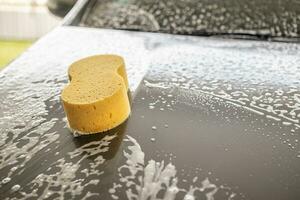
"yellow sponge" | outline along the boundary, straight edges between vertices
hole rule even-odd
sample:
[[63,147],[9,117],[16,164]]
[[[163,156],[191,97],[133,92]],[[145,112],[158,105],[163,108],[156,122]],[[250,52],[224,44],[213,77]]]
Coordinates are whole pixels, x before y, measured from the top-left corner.
[[128,87],[128,82],[123,58],[116,55],[98,55],[82,59],[72,64],[68,71],[70,83],[62,92],[62,100],[65,112],[71,129],[81,134],[88,134],[106,131],[119,125],[127,119],[130,113],[130,106],[127,93]]

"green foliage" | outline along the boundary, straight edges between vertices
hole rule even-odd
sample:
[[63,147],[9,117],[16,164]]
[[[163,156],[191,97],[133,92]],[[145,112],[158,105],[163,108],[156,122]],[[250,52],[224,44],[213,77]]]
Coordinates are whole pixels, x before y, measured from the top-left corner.
[[4,67],[10,62],[18,56],[32,44],[32,42],[30,41],[18,41],[4,40],[0,40],[0,69]]

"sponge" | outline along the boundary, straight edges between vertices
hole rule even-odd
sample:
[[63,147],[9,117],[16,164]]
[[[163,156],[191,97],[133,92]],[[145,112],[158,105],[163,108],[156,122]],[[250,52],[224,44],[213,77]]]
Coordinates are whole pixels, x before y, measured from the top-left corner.
[[122,57],[115,55],[97,55],[82,59],[74,63],[70,66],[68,71],[70,82],[62,92],[61,97],[70,128],[75,132],[82,134],[87,134],[103,132],[113,128],[119,125],[127,119],[130,113],[130,108],[129,99],[127,94],[128,88],[128,83],[124,60]]

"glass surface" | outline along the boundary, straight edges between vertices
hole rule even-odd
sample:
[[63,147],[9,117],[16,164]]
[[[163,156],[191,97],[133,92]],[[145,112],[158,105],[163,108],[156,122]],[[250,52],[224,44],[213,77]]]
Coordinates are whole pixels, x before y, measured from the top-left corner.
[[108,0],[97,1],[86,10],[80,24],[81,26],[122,29],[169,33],[176,34],[201,35],[234,35],[242,37],[252,37],[261,39],[278,38],[299,38],[300,34],[300,0],[201,0],[118,0],[116,1]]

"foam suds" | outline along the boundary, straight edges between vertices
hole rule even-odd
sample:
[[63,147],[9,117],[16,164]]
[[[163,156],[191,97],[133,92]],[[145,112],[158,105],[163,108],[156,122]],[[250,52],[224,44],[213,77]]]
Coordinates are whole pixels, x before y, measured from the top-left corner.
[[[180,48],[169,48],[168,51],[157,51],[155,55],[159,55],[160,59],[158,60],[153,59],[150,64],[150,71],[147,76],[147,80],[143,82],[146,87],[152,90],[155,89],[167,93],[176,89],[175,96],[182,98],[182,101],[190,101],[191,106],[199,104],[199,100],[193,99],[195,95],[210,96],[216,104],[229,104],[246,112],[252,113],[253,119],[263,117],[268,121],[272,120],[291,134],[279,133],[274,136],[282,141],[292,140],[299,135],[300,127],[300,73],[297,64],[299,61],[299,53],[291,54],[289,52],[295,48],[288,45],[279,47],[275,44],[262,45],[254,43],[245,44],[239,51],[229,44],[219,44],[218,48],[211,48],[211,46],[195,46],[182,44]],[[173,96],[173,103],[168,98],[164,105],[160,98],[153,99],[154,103],[157,99],[161,102],[155,104],[156,108],[172,109],[176,109],[175,104],[179,101]],[[225,111],[217,111],[208,103],[211,112],[215,112],[219,116],[231,115]],[[300,146],[296,143],[284,142],[291,150],[298,150]],[[243,50],[253,48],[259,46],[255,51]],[[190,92],[191,96],[184,94]],[[204,101],[213,102],[208,99]],[[165,99],[169,96],[165,95]]]
[[[184,89],[199,91],[219,97],[229,102],[233,102],[256,114],[261,115],[267,114],[275,118],[284,119],[284,121],[298,124],[300,115],[299,111],[300,107],[299,80],[299,75],[297,67],[298,59],[291,59],[291,57],[296,58],[289,54],[289,47],[278,49],[274,48],[270,54],[261,53],[268,47],[264,46],[258,50],[249,54],[248,51],[237,51],[233,49],[228,50],[227,46],[223,48],[214,48],[194,46],[182,45],[182,48],[175,48],[165,52],[159,51],[158,53],[161,59],[152,61],[148,80],[143,83],[150,88],[167,88],[178,87]],[[246,57],[247,62],[241,62],[241,57]],[[253,46],[249,42],[249,48]],[[224,66],[221,68],[216,66]]]
[[276,4],[271,0],[259,1],[254,3],[246,1],[244,2],[227,3],[207,0],[203,1],[184,1],[184,5],[181,1],[171,0],[162,0],[157,3],[150,1],[129,0],[125,2],[112,1],[96,2],[90,10],[84,12],[84,16],[78,25],[96,28],[106,28],[136,30],[147,32],[160,32],[172,34],[196,35],[198,36],[204,34],[203,31],[208,34],[224,34],[239,38],[259,39],[259,36],[265,36],[271,41],[273,38],[285,41],[297,41],[300,36],[297,21],[298,10],[292,8],[298,8],[298,1],[290,1],[285,4]]
[[[99,52],[106,53],[113,53],[125,56],[130,90],[134,92],[145,73],[148,67],[148,60],[145,55],[148,54],[143,41],[139,38],[130,36],[126,34],[109,34],[97,31],[87,31],[70,27],[60,27],[48,34],[40,40],[35,43],[30,49],[0,72],[0,99],[1,103],[0,108],[0,145],[3,150],[0,153],[0,170],[6,171],[8,169],[8,173],[2,173],[0,186],[7,184],[7,180],[14,181],[14,177],[23,173],[30,163],[35,161],[35,157],[48,152],[57,151],[53,156],[59,156],[60,141],[65,138],[59,130],[63,127],[62,122],[62,108],[60,102],[60,95],[62,88],[67,84],[67,69],[72,62],[86,56],[98,54]],[[42,178],[50,181],[57,176],[52,177],[45,174]],[[60,165],[70,163],[67,160],[60,160],[56,163]],[[127,42],[129,38],[136,43],[128,46]],[[58,49],[57,44],[62,44]],[[119,43],[116,47],[115,42]],[[20,184],[22,189],[24,185]],[[60,37],[56,37],[59,33]],[[47,47],[47,51],[43,50]],[[71,168],[76,169],[76,166]]]
[[[101,176],[104,172],[100,170],[99,166],[103,164],[106,161],[101,154],[109,150],[109,145],[116,136],[116,134],[112,135],[107,135],[99,141],[93,141],[79,147],[74,150],[74,151],[67,153],[65,157],[59,159],[51,165],[45,173],[42,173],[35,177],[27,186],[29,186],[31,192],[27,193],[21,190],[20,193],[22,195],[22,199],[30,199],[38,196],[41,199],[55,196],[57,200],[58,199],[64,199],[65,195],[70,195],[72,199],[83,194],[85,192],[86,192],[85,196],[81,199],[85,199],[91,196],[97,196],[100,194],[93,193],[89,193],[83,190],[90,185],[97,185],[101,180]],[[86,162],[90,157],[93,157],[93,162],[90,162],[88,168],[84,167],[80,164],[84,161]],[[79,175],[82,178],[78,178]],[[87,182],[84,180],[90,180]]]
[[11,181],[11,178],[7,177],[2,180],[2,184],[5,184]]
[[65,123],[66,121],[66,126],[70,132],[72,134],[73,134],[74,137],[78,137],[82,135],[87,135],[88,133],[76,130],[71,128],[68,121],[66,117],[64,119]]
[[11,188],[11,192],[17,192],[21,187],[21,186],[17,184],[15,185]]
[[[104,146],[99,143],[90,143],[94,146],[79,147],[62,156],[59,148],[65,146],[60,144],[62,136],[56,129],[62,129],[62,110],[59,99],[61,90],[67,82],[67,68],[73,61],[85,56],[101,53],[113,53],[125,56],[131,92],[135,90],[150,64],[152,67],[145,85],[150,88],[169,89],[175,87],[193,92],[198,92],[209,95],[222,103],[243,107],[255,116],[265,117],[276,123],[280,123],[286,130],[275,137],[295,153],[296,159],[300,158],[299,143],[295,139],[299,139],[300,121],[300,107],[299,46],[292,44],[263,43],[217,40],[203,39],[199,38],[189,39],[185,37],[167,37],[155,34],[126,32],[106,30],[86,30],[69,27],[60,27],[49,34],[39,41],[19,58],[0,72],[0,145],[3,150],[0,153],[0,169],[2,173],[0,187],[5,187],[10,184],[14,184],[15,177],[21,176],[30,163],[45,152],[53,152],[53,156],[56,160],[52,163],[48,170],[33,178],[32,182],[24,183],[17,183],[21,186],[15,193],[25,198],[36,198],[38,194],[42,194],[42,198],[56,196],[63,200],[63,194],[67,194],[72,197],[84,193],[83,199],[97,195],[83,190],[88,185],[96,185],[103,172],[97,168],[104,162],[103,157],[96,155],[92,152],[108,151],[106,145],[109,139],[103,140]],[[120,178],[120,183],[116,183],[126,189],[131,199],[135,196],[141,194],[130,188],[140,189],[144,187],[143,179],[145,168],[149,165],[147,173],[157,166],[154,173],[163,173],[166,169],[169,178],[177,169],[172,163],[166,164],[161,161],[145,161],[144,154],[138,144],[128,140],[133,144],[125,155],[127,161],[123,168],[130,170],[130,177],[126,176]],[[177,98],[166,93],[167,102],[161,98],[156,104],[150,105],[152,109],[164,108],[164,112],[176,108]],[[82,169],[81,158],[85,159],[93,155],[98,158],[90,164],[89,169]],[[170,199],[182,189],[177,186],[176,182],[169,183]],[[80,178],[76,178],[78,174],[83,177],[95,175],[88,184]],[[188,197],[192,199],[195,186],[193,186]],[[134,186],[135,181],[129,181],[141,177],[138,185]],[[227,115],[218,111],[210,107],[212,112]],[[115,192],[112,197],[117,198],[119,186]],[[71,186],[62,185],[57,186],[59,181]],[[197,100],[191,100],[191,104],[198,104]],[[184,188],[183,192],[188,193],[190,188]],[[156,183],[163,180],[153,178]],[[266,134],[264,138],[272,138]],[[188,94],[186,98],[192,99]],[[176,173],[174,179],[179,177]],[[59,43],[61,48],[56,48]],[[95,146],[101,146],[100,150]],[[56,186],[57,191],[52,190]],[[30,190],[30,194],[25,193]],[[148,194],[146,190],[143,194]]]
[[[54,125],[57,119],[53,119],[43,123],[31,131],[27,132],[22,138],[18,138],[18,140],[16,135],[4,145],[6,150],[4,151],[0,151],[1,162],[0,163],[0,170],[8,166],[12,167],[11,168],[6,178],[11,178],[16,172],[21,173],[24,171],[24,167],[31,159],[37,153],[43,149],[48,145],[57,141],[58,135],[54,132],[48,132]],[[38,135],[42,133],[44,135]],[[16,141],[17,138],[17,143]]]
[[[145,155],[137,141],[132,136],[127,136],[126,142],[131,144],[128,147],[128,151],[124,151],[124,155],[126,159],[126,164],[118,168],[119,176],[119,182],[113,183],[113,187],[109,190],[113,199],[124,199],[124,196],[119,196],[118,187],[126,190],[127,199],[132,200],[160,200],[175,200],[176,196],[181,192],[184,196],[184,200],[193,200],[196,198],[194,192],[198,191],[205,194],[207,200],[213,200],[216,193],[222,186],[219,187],[212,183],[206,177],[198,187],[196,183],[199,177],[194,177],[192,182],[194,183],[188,188],[181,188],[177,185],[180,181],[177,175],[177,170],[174,164],[170,163],[166,164],[163,160],[158,162],[154,160],[145,161]],[[228,198],[236,194],[229,189],[228,191],[229,195]]]

